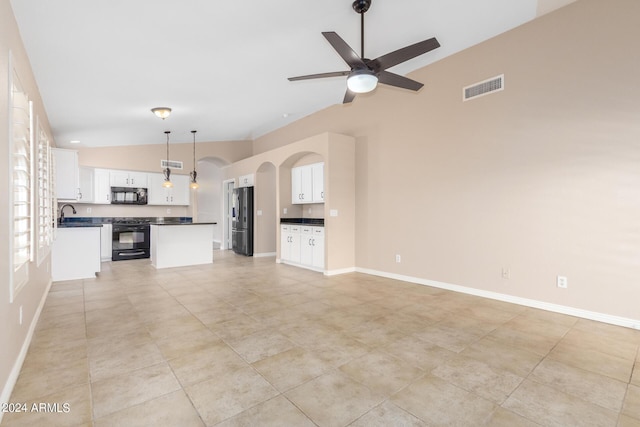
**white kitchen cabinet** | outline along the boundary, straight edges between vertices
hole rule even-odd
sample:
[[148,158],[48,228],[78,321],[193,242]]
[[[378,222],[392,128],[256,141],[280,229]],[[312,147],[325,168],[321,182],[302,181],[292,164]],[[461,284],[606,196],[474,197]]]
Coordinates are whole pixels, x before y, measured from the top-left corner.
[[325,246],[324,227],[290,224],[281,224],[281,252],[280,256],[281,262],[294,264],[298,266],[320,271],[324,271],[325,257]]
[[75,150],[53,148],[52,151],[54,156],[56,181],[56,191],[58,200],[63,201],[77,201],[79,194],[79,181],[78,152]]
[[110,185],[113,187],[145,188],[147,188],[148,184],[148,174],[144,172],[124,171],[116,171],[114,170],[110,172]]
[[53,243],[51,253],[51,274],[53,282],[60,281],[92,278],[101,271],[101,238],[101,227],[63,227],[57,228],[56,237]]
[[254,186],[254,174],[248,174],[239,177],[238,186],[239,187],[249,187]]
[[292,204],[298,204],[311,203],[313,198],[312,185],[312,171],[310,167],[306,166],[292,168]]
[[103,262],[112,260],[112,224],[103,224],[101,228],[100,239],[101,237],[101,244],[100,248],[101,261]]
[[160,173],[149,173],[148,199],[148,205],[189,205],[190,201],[190,197],[189,176],[185,175],[171,175],[170,178],[174,186],[170,188],[163,187],[164,179],[164,175]]
[[87,167],[79,167],[79,187],[78,202],[85,203],[94,203],[94,169]]
[[317,163],[312,165],[311,164],[312,176],[312,185],[313,203],[324,203],[324,163]]
[[94,169],[94,175],[93,179],[94,183],[94,192],[93,203],[98,204],[110,204],[111,202],[110,170],[106,169]]
[[289,224],[285,225],[281,225],[281,261],[287,261],[295,263],[300,263],[301,249],[301,243],[300,226],[298,225]]
[[324,269],[324,227],[302,226],[301,229],[301,252],[300,263],[305,266],[309,266],[315,269]]
[[317,163],[309,165],[296,167],[292,168],[292,204],[319,203],[324,203],[324,163]]

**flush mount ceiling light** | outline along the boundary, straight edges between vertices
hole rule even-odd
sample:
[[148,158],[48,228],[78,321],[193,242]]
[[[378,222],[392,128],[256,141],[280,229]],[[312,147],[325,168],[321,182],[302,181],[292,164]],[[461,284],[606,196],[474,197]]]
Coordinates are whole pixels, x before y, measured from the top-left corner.
[[190,131],[193,135],[193,170],[190,174],[191,180],[190,184],[190,188],[195,189],[197,189],[199,186],[196,179],[197,179],[196,165],[195,154],[195,136],[197,131],[195,130]]
[[166,188],[170,188],[173,187],[173,183],[171,182],[170,177],[171,171],[168,165],[169,163],[169,137],[170,131],[165,131],[166,137],[166,150],[167,155],[166,157],[167,167],[163,170],[165,180],[164,181],[162,185]]
[[155,107],[157,108],[152,108],[151,111],[158,117],[164,120],[165,119],[171,114],[171,108],[165,107]]

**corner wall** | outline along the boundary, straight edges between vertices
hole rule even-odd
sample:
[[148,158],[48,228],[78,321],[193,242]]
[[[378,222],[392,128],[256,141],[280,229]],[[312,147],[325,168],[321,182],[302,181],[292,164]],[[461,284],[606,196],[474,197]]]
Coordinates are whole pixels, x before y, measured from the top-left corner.
[[[327,131],[356,137],[356,266],[362,270],[461,286],[471,289],[632,320],[631,326],[640,327],[640,313],[636,304],[640,297],[640,225],[640,112],[638,108],[640,64],[636,43],[640,36],[640,3],[633,0],[580,0],[506,33],[410,74],[426,86],[417,94],[382,86],[371,94],[359,95],[352,105],[335,105],[253,141],[255,154]],[[462,103],[462,87],[505,73],[505,91]],[[556,288],[557,275],[568,276],[569,289]],[[502,268],[509,269],[510,279],[502,279]],[[395,263],[395,254],[401,254],[402,263]]]

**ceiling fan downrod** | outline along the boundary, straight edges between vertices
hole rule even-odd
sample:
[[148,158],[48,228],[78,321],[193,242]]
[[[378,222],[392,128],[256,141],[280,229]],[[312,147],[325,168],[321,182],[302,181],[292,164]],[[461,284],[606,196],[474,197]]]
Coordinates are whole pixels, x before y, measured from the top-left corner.
[[353,10],[360,14],[361,18],[361,53],[360,57],[365,59],[364,52],[364,15],[368,10],[371,4],[371,0],[355,0],[352,4]]

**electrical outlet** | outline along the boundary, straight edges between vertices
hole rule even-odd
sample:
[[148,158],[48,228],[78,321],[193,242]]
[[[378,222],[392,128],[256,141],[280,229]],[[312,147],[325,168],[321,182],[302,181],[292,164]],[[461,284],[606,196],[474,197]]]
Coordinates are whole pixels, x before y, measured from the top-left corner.
[[284,208],[283,209],[283,214],[287,214],[288,210],[286,207]]
[[401,263],[401,256],[400,254],[396,254],[395,257],[396,264],[397,263]]
[[557,276],[557,287],[562,288],[568,288],[568,280],[566,276]]
[[171,214],[171,208],[167,208],[166,212],[168,213],[166,214]]
[[86,209],[86,213],[89,214],[91,214],[92,210],[92,209],[91,207],[87,207]]
[[508,268],[502,268],[502,278],[505,279],[509,279],[510,277],[510,269]]

